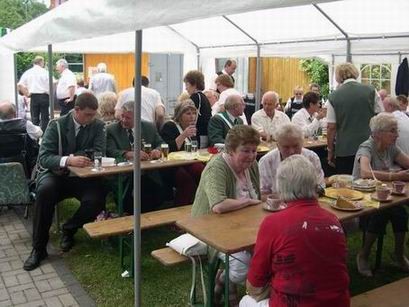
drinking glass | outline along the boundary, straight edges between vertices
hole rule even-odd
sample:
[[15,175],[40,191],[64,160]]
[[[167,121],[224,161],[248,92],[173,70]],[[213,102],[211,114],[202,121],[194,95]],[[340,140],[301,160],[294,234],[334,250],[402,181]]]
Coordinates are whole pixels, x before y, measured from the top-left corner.
[[187,142],[186,140],[184,148],[186,152],[191,153],[192,151],[192,146],[191,142]]
[[91,170],[96,171],[101,171],[103,170],[102,165],[102,152],[96,152],[98,151],[94,152],[94,168]]
[[163,161],[167,161],[168,159],[169,149],[169,145],[165,143],[164,143],[162,144],[161,145],[161,160]]
[[149,143],[145,143],[143,149],[145,153],[149,156],[148,160],[150,160],[150,154],[152,150],[152,145]]
[[197,140],[192,140],[191,143],[191,151],[194,156],[196,156],[198,152],[198,144]]

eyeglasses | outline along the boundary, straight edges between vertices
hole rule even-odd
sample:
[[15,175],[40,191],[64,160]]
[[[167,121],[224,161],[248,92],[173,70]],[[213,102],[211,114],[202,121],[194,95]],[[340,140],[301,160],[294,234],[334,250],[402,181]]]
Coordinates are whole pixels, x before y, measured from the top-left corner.
[[395,128],[391,128],[393,129],[385,130],[381,130],[382,132],[386,132],[394,134],[398,134],[399,133],[399,129]]

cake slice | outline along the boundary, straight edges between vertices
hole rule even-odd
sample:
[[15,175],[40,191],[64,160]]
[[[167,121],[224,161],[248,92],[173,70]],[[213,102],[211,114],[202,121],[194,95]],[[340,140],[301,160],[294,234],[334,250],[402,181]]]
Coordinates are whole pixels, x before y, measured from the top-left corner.
[[349,200],[346,198],[342,197],[338,197],[336,201],[336,206],[340,208],[349,209],[355,209],[356,207],[353,202]]

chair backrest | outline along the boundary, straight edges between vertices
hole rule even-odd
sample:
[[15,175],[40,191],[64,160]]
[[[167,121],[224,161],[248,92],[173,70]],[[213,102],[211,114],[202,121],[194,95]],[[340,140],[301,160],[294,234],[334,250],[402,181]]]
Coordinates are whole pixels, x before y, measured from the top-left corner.
[[0,163],[14,162],[18,162],[22,164],[26,175],[28,174],[28,168],[26,156],[27,155],[28,137],[29,137],[27,133],[17,133],[13,134],[5,133],[0,133]]
[[15,162],[5,163],[0,164],[0,205],[9,205],[26,204],[30,203],[30,198],[28,184],[22,164]]

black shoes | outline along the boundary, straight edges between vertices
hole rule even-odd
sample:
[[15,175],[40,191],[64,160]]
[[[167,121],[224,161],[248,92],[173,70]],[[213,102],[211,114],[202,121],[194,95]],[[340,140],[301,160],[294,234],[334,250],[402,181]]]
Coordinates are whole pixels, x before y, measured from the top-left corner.
[[23,270],[29,271],[33,270],[39,266],[42,260],[44,260],[48,255],[46,249],[33,249],[30,255],[25,262],[23,268],[25,269]]
[[74,245],[74,235],[72,232],[64,231],[63,229],[63,231],[60,243],[60,247],[63,252],[68,252]]

